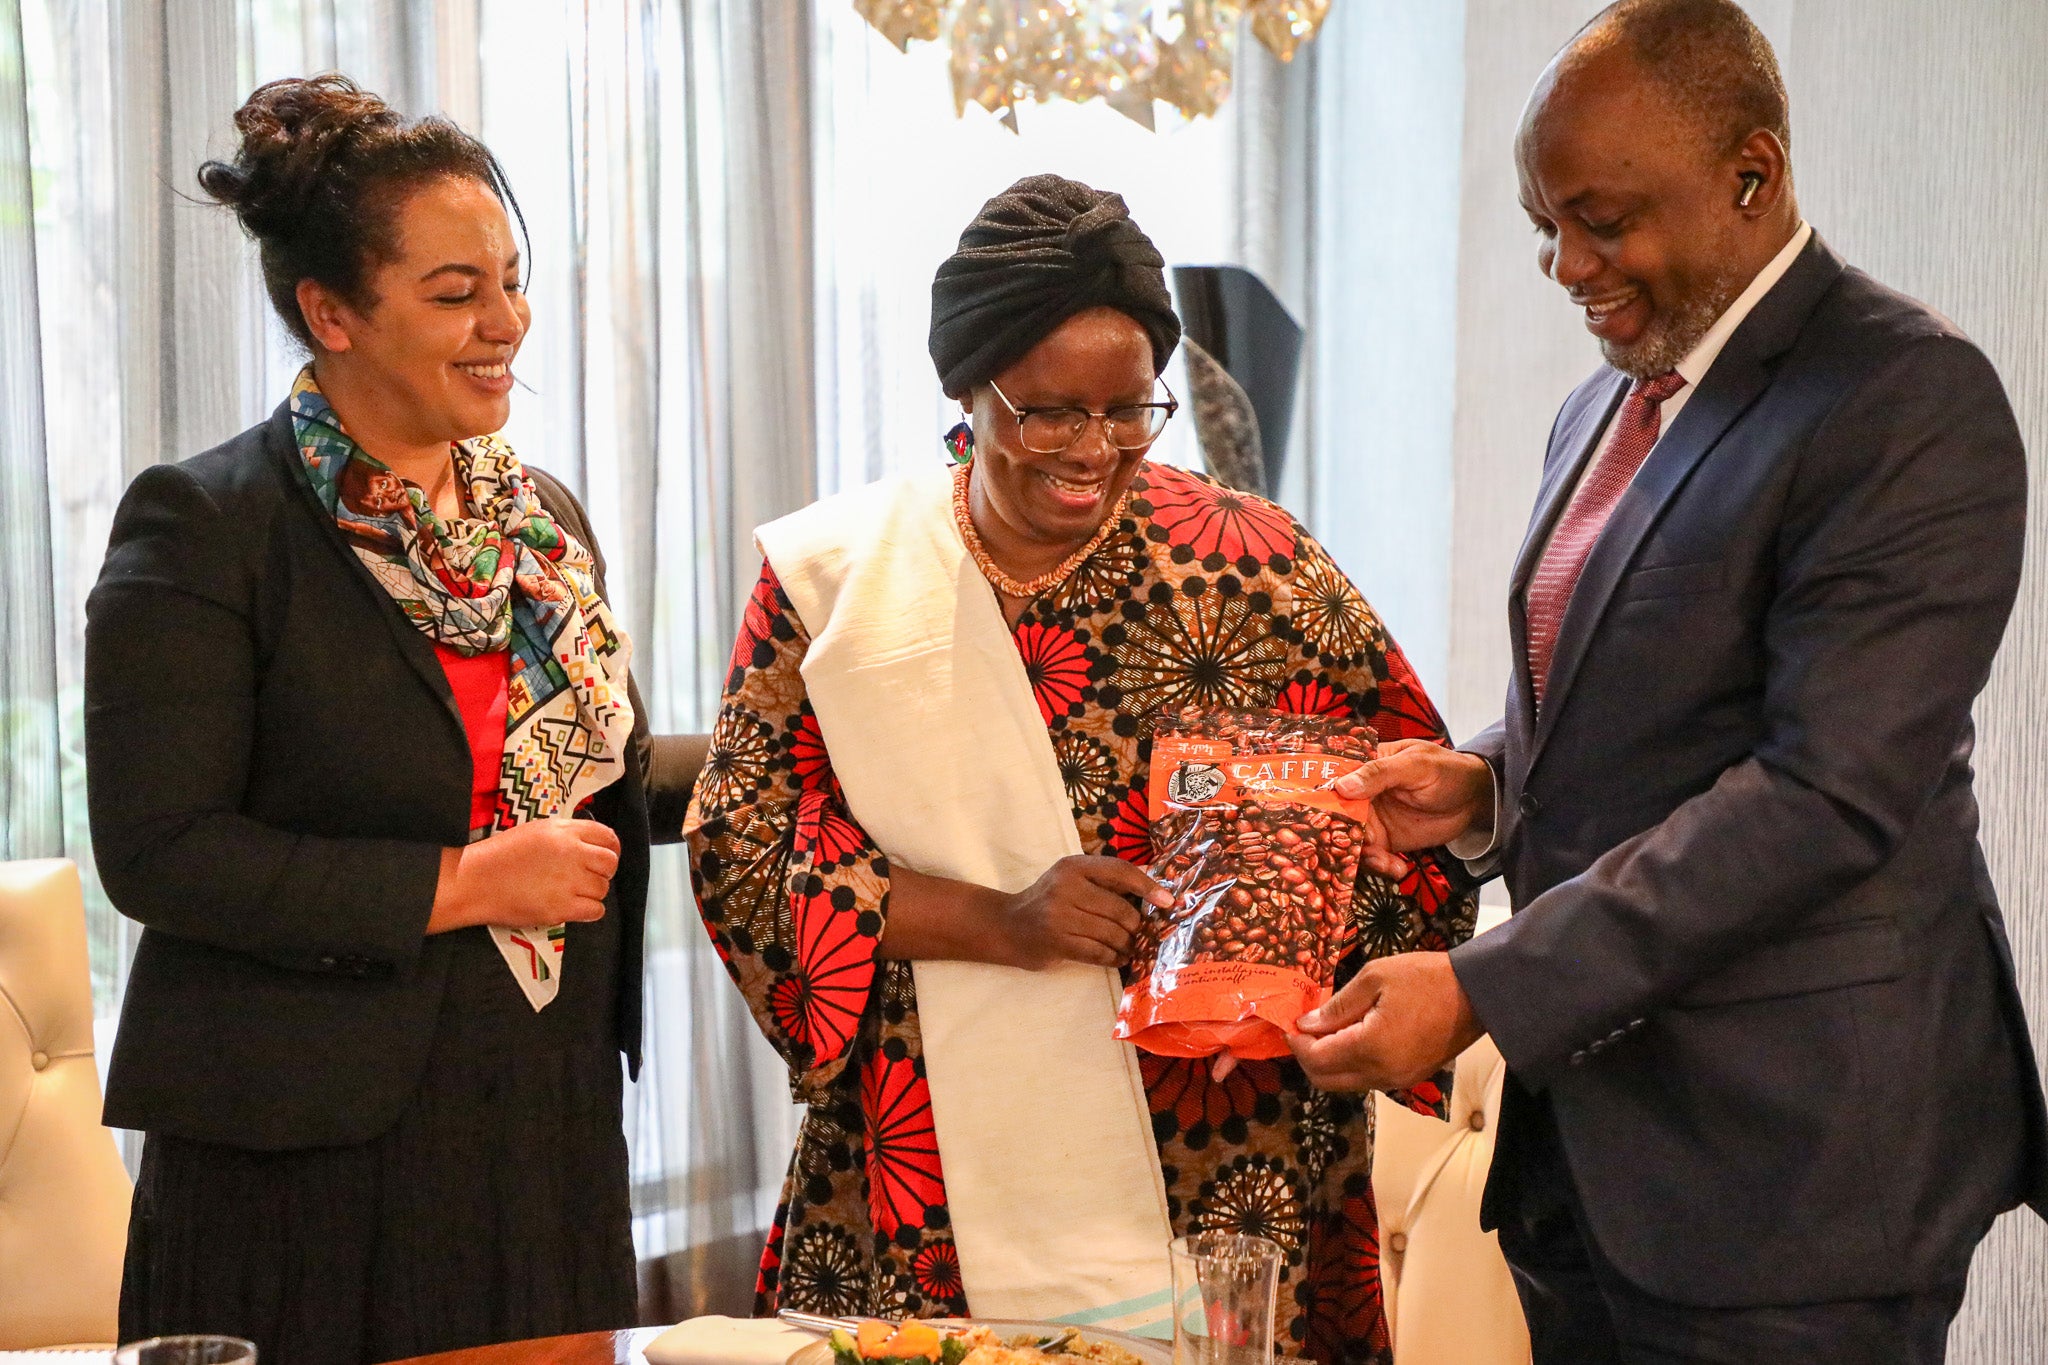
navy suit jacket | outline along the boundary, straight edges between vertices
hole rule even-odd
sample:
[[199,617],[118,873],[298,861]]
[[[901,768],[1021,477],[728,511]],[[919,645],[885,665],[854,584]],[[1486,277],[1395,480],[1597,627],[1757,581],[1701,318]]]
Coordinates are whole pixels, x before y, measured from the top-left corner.
[[1977,837],[1971,705],[1984,685],[2018,588],[2026,503],[2024,448],[2001,383],[1987,359],[1947,320],[1846,265],[1816,236],[1736,332],[1635,478],[1592,552],[1562,624],[1540,716],[1527,678],[1524,591],[1547,536],[1628,385],[1606,367],[1575,390],[1558,415],[1509,603],[1515,669],[1503,719],[1466,747],[1491,763],[1502,795],[1501,866],[1517,913],[1452,954],[1453,967],[1514,1077],[1482,1216],[1496,1227],[1531,1193],[1522,1178],[1546,1100],[1592,1234],[1607,1259],[1645,1291],[1683,1304],[1734,1306],[1875,1297],[1923,1289],[1957,1275],[1991,1218],[2025,1200],[2048,1216],[2043,1100],[2002,919]]

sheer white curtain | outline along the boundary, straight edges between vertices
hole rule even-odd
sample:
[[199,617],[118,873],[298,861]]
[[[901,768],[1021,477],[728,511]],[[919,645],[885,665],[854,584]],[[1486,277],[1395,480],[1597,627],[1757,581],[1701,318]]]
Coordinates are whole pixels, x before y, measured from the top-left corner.
[[63,848],[59,710],[54,617],[51,612],[50,509],[45,465],[36,263],[22,21],[18,0],[0,0],[0,414],[0,594],[0,859],[54,856]]
[[[607,552],[618,607],[639,645],[634,667],[657,731],[708,730],[743,598],[756,573],[750,528],[812,499],[809,332],[806,27],[781,7],[646,0],[636,4],[482,7],[480,130],[504,161],[532,233],[534,328],[508,433],[517,450],[563,474],[583,495]],[[648,918],[648,1061],[630,1104],[637,1226],[648,1312],[667,1318],[715,1308],[742,1313],[795,1131],[784,1069],[760,1037],[698,924],[680,848],[657,849]]]
[[[410,113],[444,112],[479,132],[504,160],[529,222],[534,319],[508,435],[525,457],[562,475],[585,499],[603,543],[653,723],[667,732],[708,729],[740,605],[757,570],[751,527],[827,492],[940,457],[938,437],[956,416],[940,394],[925,349],[930,276],[982,201],[1023,174],[1050,169],[1120,193],[1172,263],[1239,262],[1263,273],[1304,320],[1315,320],[1314,49],[1286,68],[1244,43],[1238,93],[1218,119],[1143,130],[1101,105],[1026,108],[1016,135],[976,109],[956,120],[942,54],[928,47],[901,55],[835,0],[0,0],[0,611],[6,709],[0,735],[0,855],[69,854],[88,874],[97,1007],[111,1029],[134,932],[96,892],[86,828],[78,714],[83,609],[120,491],[140,467],[190,455],[262,418],[279,399],[300,359],[266,312],[251,251],[228,216],[196,201],[196,165],[233,148],[232,110],[262,79],[340,68]],[[698,928],[679,851],[658,851],[648,929],[649,1061],[628,1112],[646,1303],[657,1316],[741,1308],[794,1132],[784,1073],[755,1030]],[[1313,449],[1282,491],[1299,508],[1330,475]],[[1198,462],[1185,414],[1160,449],[1164,459]],[[1342,377],[1341,359],[1326,353],[1315,374]]]
[[[10,496],[5,507],[11,547],[37,546],[46,590],[34,605],[44,613],[51,647],[37,667],[54,689],[59,762],[42,780],[44,821],[60,832],[50,851],[74,857],[86,875],[96,1007],[110,1026],[132,944],[132,927],[108,909],[93,874],[86,823],[80,701],[84,596],[97,573],[114,505],[130,477],[150,462],[195,453],[251,421],[262,354],[256,295],[234,227],[182,198],[202,157],[223,144],[244,67],[243,16],[231,0],[191,0],[175,7],[136,0],[17,0],[27,71],[27,140],[33,185],[34,292],[9,281],[9,312],[32,308],[28,352],[40,358],[41,440],[32,444],[9,401],[9,477],[42,479],[40,509]],[[40,511],[48,535],[22,542],[16,534]]]
[[45,748],[9,754],[7,848],[61,852],[78,860],[86,877],[96,1008],[111,1028],[135,931],[99,894],[86,831],[80,709],[84,595],[96,576],[113,510],[129,478],[150,463],[192,455],[260,419],[278,399],[299,360],[268,316],[249,249],[229,217],[195,201],[199,162],[233,147],[232,111],[259,79],[341,65],[412,100],[420,56],[391,35],[435,31],[432,4],[382,5],[384,23],[370,23],[369,8],[318,0],[10,0],[8,29],[24,54],[27,77],[0,115],[10,148],[26,152],[33,192],[11,217],[5,310],[13,331],[0,367],[12,385],[39,370],[30,390],[9,389],[5,466],[8,553],[24,560],[7,578],[19,601],[7,620],[20,645],[9,650],[8,711],[28,705]]
[[[526,456],[561,473],[587,501],[605,545],[654,724],[665,730],[705,729],[752,565],[748,528],[813,496],[806,159],[808,27],[800,11],[713,0],[0,0],[0,479],[5,711],[0,714],[0,857],[68,853],[87,871],[97,1011],[112,1029],[134,932],[96,890],[86,825],[78,714],[83,610],[119,494],[140,467],[193,454],[258,420],[277,402],[301,359],[266,313],[251,251],[227,215],[195,201],[196,165],[233,147],[232,113],[252,86],[276,76],[340,68],[409,113],[448,112],[501,151],[531,221],[536,324],[510,434]],[[681,858],[667,850],[657,860],[650,918],[648,1062],[630,1108],[638,1237],[656,1313],[742,1307],[792,1133],[785,1081],[697,928]]]

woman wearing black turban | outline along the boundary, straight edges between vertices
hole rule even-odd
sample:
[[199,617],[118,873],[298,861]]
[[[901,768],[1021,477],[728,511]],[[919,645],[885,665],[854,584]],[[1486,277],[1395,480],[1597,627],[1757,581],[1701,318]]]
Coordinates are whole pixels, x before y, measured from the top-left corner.
[[[833,497],[757,532],[767,560],[737,643],[709,763],[685,827],[703,915],[720,951],[809,1109],[762,1269],[758,1311],[1067,1318],[1157,1331],[1168,1324],[1164,1241],[1210,1227],[1259,1233],[1287,1248],[1278,1322],[1281,1352],[1335,1362],[1388,1358],[1378,1279],[1368,1100],[1314,1090],[1291,1060],[1244,1062],[1218,1080],[1206,1062],[1135,1053],[1108,1036],[1140,903],[1169,900],[1146,873],[1148,718],[1193,704],[1356,715],[1386,738],[1445,738],[1439,717],[1365,601],[1317,543],[1281,508],[1144,456],[1176,405],[1159,378],[1180,336],[1158,253],[1115,196],[1049,174],[1022,180],[986,205],[934,280],[931,352],[944,388],[970,418],[947,439],[956,464]],[[1338,973],[1345,980],[1364,956],[1447,946],[1469,935],[1474,908],[1431,855],[1389,877],[1364,876],[1357,899],[1361,947]]]

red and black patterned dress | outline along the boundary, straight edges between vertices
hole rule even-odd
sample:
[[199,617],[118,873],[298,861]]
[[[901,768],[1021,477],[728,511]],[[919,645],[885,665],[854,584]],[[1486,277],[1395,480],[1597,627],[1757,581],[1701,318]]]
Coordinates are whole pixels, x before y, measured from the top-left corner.
[[[757,1312],[787,1306],[829,1314],[945,1315],[966,1313],[934,1132],[911,965],[875,956],[889,908],[890,865],[847,810],[798,669],[810,639],[771,570],[765,568],[741,627],[707,764],[685,828],[702,912],[717,948],[767,1036],[791,1065],[794,1095],[809,1107],[760,1273]],[[1445,738],[1440,718],[1373,612],[1326,552],[1281,509],[1168,465],[1143,465],[1119,529],[1066,580],[1029,605],[1012,632],[1050,735],[1085,851],[1149,861],[1145,799],[1151,715],[1194,703],[1358,715],[1386,738]],[[1141,1056],[1175,1232],[1222,1228],[1268,1236],[1288,1250],[1279,1319],[1282,1351],[1333,1363],[1389,1359],[1378,1275],[1378,1230],[1371,1189],[1372,1120],[1367,1098],[1317,1091],[1291,1059],[1245,1063],[1219,1084],[1206,1063]],[[1338,973],[1347,980],[1364,956],[1453,946],[1471,933],[1475,904],[1425,855],[1400,886],[1365,876],[1356,903],[1360,948]],[[1444,1101],[1436,1085],[1407,1098],[1426,1111]]]

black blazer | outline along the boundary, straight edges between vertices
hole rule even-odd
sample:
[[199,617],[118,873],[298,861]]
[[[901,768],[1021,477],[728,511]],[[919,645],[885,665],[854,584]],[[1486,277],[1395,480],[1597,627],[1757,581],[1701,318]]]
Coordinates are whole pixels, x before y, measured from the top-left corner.
[[[109,1067],[106,1123],[263,1151],[363,1142],[389,1129],[417,1085],[435,1027],[450,953],[446,936],[425,936],[443,848],[466,843],[473,764],[453,695],[430,644],[375,582],[316,500],[297,451],[287,405],[266,422],[185,463],[152,467],[133,480],[117,512],[102,574],[87,603],[85,710],[90,817],[98,873],[115,907],[142,925]],[[637,726],[625,777],[599,793],[592,812],[619,834],[623,854],[606,903],[620,920],[616,1020],[621,1049],[638,1068],[644,909],[648,870],[650,738],[636,696]],[[550,512],[599,558],[581,507],[556,481],[531,469]]]
[[1502,794],[1503,867],[1517,914],[1452,954],[1455,971],[1518,1081],[1505,1108],[1483,1221],[1494,1228],[1518,1198],[1545,1095],[1600,1250],[1642,1289],[1684,1304],[1731,1306],[1882,1296],[1924,1289],[1955,1275],[1994,1214],[2029,1199],[2048,1217],[2043,1101],[2001,917],[1977,838],[1971,705],[1984,684],[2018,588],[2026,503],[2024,448],[2000,381],[1985,357],[1945,319],[1844,264],[1817,236],[1735,333],[1613,513],[1563,621],[1542,716],[1532,715],[1523,595],[1542,544],[1628,382],[1609,368],[1585,382],[1561,408],[1509,601],[1515,671],[1503,720],[1467,747],[1492,763]]

